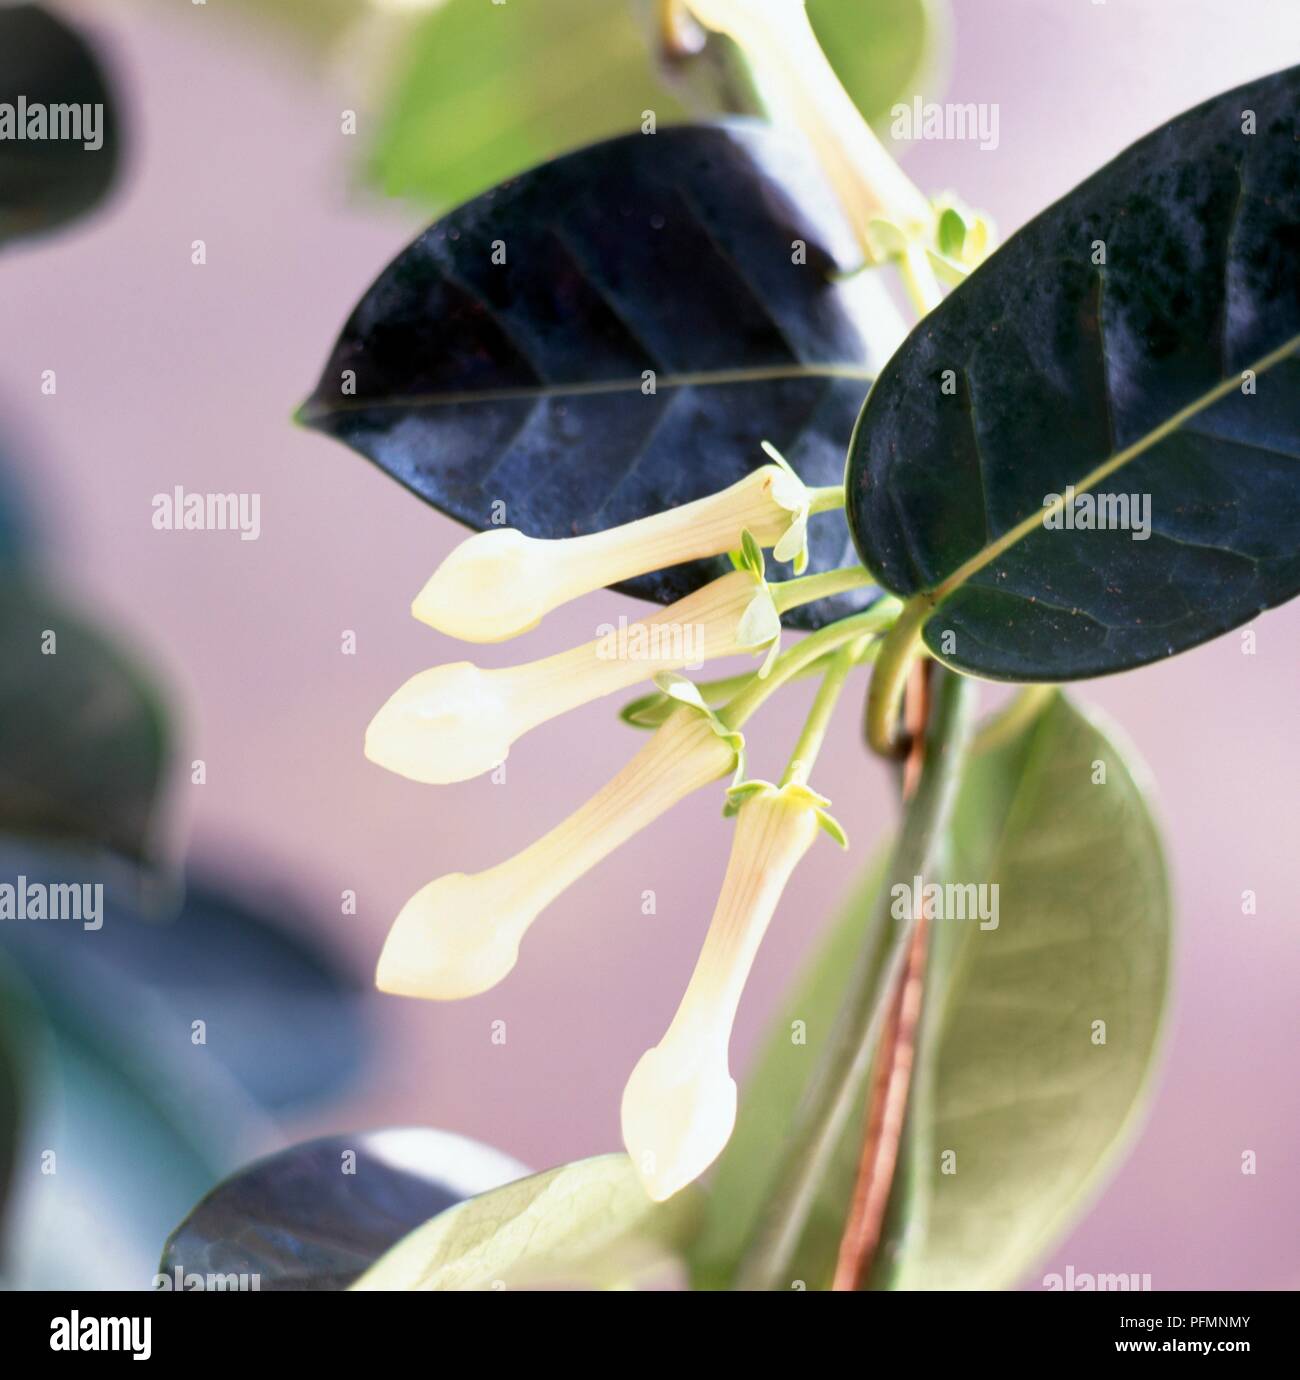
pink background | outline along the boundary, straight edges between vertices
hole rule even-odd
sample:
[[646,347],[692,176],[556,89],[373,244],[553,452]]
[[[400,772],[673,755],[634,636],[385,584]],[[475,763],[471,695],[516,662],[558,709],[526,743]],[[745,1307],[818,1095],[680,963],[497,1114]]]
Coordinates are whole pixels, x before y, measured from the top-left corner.
[[[464,653],[408,617],[407,602],[461,532],[345,449],[288,423],[353,300],[421,224],[418,215],[365,199],[349,169],[361,142],[339,134],[339,111],[357,97],[340,79],[209,5],[96,4],[79,11],[105,39],[129,94],[133,156],[127,184],[105,216],[63,238],[4,256],[0,369],[5,423],[67,590],[132,639],[175,692],[185,760],[206,759],[209,783],[195,788],[179,772],[173,796],[175,838],[225,867],[291,879],[363,971],[371,968],[391,918],[410,892],[441,872],[482,868],[523,846],[608,777],[639,742],[602,702],[526,737],[510,755],[507,782],[421,788],[364,761],[361,734],[376,706],[413,671]],[[1140,745],[1156,781],[1179,902],[1177,973],[1167,1052],[1149,1116],[1132,1153],[1086,1219],[1038,1270],[1151,1272],[1155,1288],[1300,1286],[1296,996],[1300,959],[1296,925],[1296,605],[1257,620],[1258,655],[1243,656],[1236,634],[1158,667],[1083,687]],[[729,829],[708,791],[633,842],[556,904],[531,934],[513,978],[491,994],[451,1007],[375,997],[389,1046],[351,1098],[288,1130],[297,1135],[389,1123],[427,1122],[482,1138],[538,1167],[617,1147],[619,1091],[637,1056],[663,1032],[692,964],[724,865]],[[960,6],[947,98],[1000,103],[1000,148],[939,143],[917,146],[907,167],[928,192],[954,187],[1009,231],[1158,121],[1215,92],[1300,58],[1300,13],[1292,1],[1000,0]],[[856,705],[845,704],[817,778],[860,847],[847,859],[828,846],[795,878],[744,1000],[732,1052],[739,1075],[787,978],[893,815],[886,775],[859,748]],[[150,498],[176,486],[262,494],[262,539],[244,544],[229,533],[154,533]],[[600,594],[556,614],[520,645],[486,650],[482,662],[520,660],[585,639],[631,603]],[[756,721],[756,773],[779,768],[808,700],[805,687]],[[343,889],[358,891],[360,914],[339,915]],[[40,396],[44,368],[58,370],[57,397]],[[1240,915],[1242,889],[1258,892],[1258,916]],[[190,242],[207,241],[207,266],[190,265]],[[658,915],[641,916],[643,889],[657,891]],[[343,630],[356,630],[358,655],[339,654]],[[1258,1153],[1258,1175],[1239,1172],[1245,1149]],[[490,1043],[492,1022],[508,1022],[507,1045]]]

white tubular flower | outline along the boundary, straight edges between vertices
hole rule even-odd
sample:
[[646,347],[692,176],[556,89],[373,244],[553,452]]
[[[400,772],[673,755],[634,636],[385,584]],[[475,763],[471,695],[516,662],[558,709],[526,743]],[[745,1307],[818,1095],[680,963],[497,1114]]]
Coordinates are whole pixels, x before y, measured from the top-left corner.
[[641,1058],[627,1083],[622,1100],[622,1129],[625,1145],[651,1198],[665,1200],[702,1174],[726,1145],[735,1122],[737,1091],[729,1072],[728,1047],[737,1007],[755,955],[792,872],[814,841],[819,828],[834,825],[825,811],[826,800],[803,785],[749,781],[731,790],[737,810],[736,830],[721,894],[691,980],[671,1025],[661,1041]]
[[782,458],[761,467],[730,487],[711,496],[599,533],[558,540],[533,539],[514,529],[488,530],[466,539],[445,559],[412,603],[412,615],[433,628],[462,640],[480,643],[502,641],[531,629],[547,613],[570,600],[600,588],[692,560],[723,554],[739,547],[743,530],[750,530],[762,546],[778,546],[778,559],[805,563],[804,533],[813,496]]
[[736,40],[749,60],[765,100],[780,114],[803,129],[865,248],[874,255],[873,222],[883,221],[911,230],[930,224],[929,203],[879,142],[856,108],[824,54],[805,12],[804,0],[684,0],[699,22]]
[[537,915],[568,886],[685,796],[737,768],[743,748],[742,735],[728,731],[706,707],[690,682],[671,682],[663,688],[680,703],[647,744],[600,792],[562,823],[510,860],[477,874],[454,873],[435,880],[416,893],[398,915],[378,962],[377,986],[393,994],[448,1000],[476,995],[494,986],[514,968],[521,939]]
[[365,752],[372,762],[409,778],[432,785],[469,779],[494,768],[504,760],[512,743],[529,729],[578,706],[632,686],[662,671],[675,671],[756,647],[751,637],[773,638],[780,630],[748,613],[758,598],[772,599],[761,579],[748,568],[725,575],[644,620],[609,628],[597,639],[566,652],[514,667],[488,670],[463,662],[436,667],[413,676],[380,709],[366,731]]

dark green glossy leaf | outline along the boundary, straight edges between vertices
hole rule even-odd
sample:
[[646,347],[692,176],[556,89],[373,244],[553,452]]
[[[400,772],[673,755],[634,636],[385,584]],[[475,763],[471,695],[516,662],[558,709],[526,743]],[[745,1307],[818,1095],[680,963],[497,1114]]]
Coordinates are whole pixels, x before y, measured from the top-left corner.
[[24,586],[0,585],[0,831],[110,849],[136,860],[148,858],[156,805],[167,754],[166,730],[155,692],[132,661],[42,592]]
[[166,1241],[159,1273],[257,1277],[260,1290],[340,1290],[346,1288],[403,1236],[462,1200],[499,1187],[525,1175],[528,1171],[501,1152],[459,1136],[421,1128],[400,1128],[320,1138],[297,1145],[249,1165],[219,1185],[200,1202]]
[[[100,64],[82,37],[44,7],[26,4],[0,6],[0,120],[11,119],[15,127],[0,139],[0,245],[13,238],[52,229],[85,213],[105,196],[113,180],[119,159],[118,121]],[[37,127],[20,118],[40,109],[44,120],[50,106],[76,107],[78,138],[15,138],[19,123],[25,134]]]
[[[1107,673],[1147,663],[1204,642],[1300,591],[1300,170],[1300,67],[1231,91],[1177,118],[1138,143],[1020,231],[916,329],[879,377],[859,420],[850,457],[849,516],[862,558],[887,588],[901,595],[927,594],[938,603],[923,636],[936,655],[956,668],[1005,679],[1058,680]],[[1134,530],[1047,530],[1044,503],[1069,487],[1137,497],[1136,520],[1149,499],[1149,537],[1136,541]]]
[[1142,770],[1103,725],[1058,694],[1006,744],[971,762],[954,817],[947,879],[960,886],[997,885],[996,914],[974,919],[935,918],[924,1029],[908,1114],[911,1131],[895,1185],[894,1226],[882,1250],[876,1282],[897,1288],[975,1290],[1010,1287],[1078,1214],[1121,1146],[1148,1084],[1159,1039],[1171,954],[1172,904],[1158,829],[1143,795]]
[[[502,520],[536,536],[559,537],[606,528],[719,490],[765,462],[760,441],[776,444],[809,485],[839,484],[847,439],[871,371],[859,313],[881,289],[870,273],[842,283],[831,275],[853,263],[853,246],[801,144],[759,125],[681,127],[602,143],[537,169],[462,207],[431,227],[384,271],[349,319],[301,419],[354,447],[422,498],[473,527]],[[633,581],[627,592],[669,602],[731,567],[724,557]],[[840,513],[817,516],[810,525],[812,572],[855,560]],[[816,626],[829,611],[862,606],[858,594],[796,612],[795,625]],[[645,371],[653,371],[656,392],[643,393]]]

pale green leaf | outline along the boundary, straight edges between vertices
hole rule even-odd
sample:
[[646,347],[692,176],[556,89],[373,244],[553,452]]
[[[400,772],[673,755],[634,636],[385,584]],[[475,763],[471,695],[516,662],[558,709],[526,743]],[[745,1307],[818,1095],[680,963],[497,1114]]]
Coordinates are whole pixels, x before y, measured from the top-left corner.
[[515,174],[587,144],[641,127],[643,111],[653,110],[658,126],[687,118],[687,110],[662,79],[638,15],[621,0],[515,0],[500,6],[485,0],[448,0],[414,25],[371,152],[371,169],[383,191],[437,208],[458,204]]
[[863,115],[872,123],[886,123],[892,107],[897,102],[909,103],[931,85],[946,48],[949,23],[948,5],[941,0],[807,0],[807,9],[813,28],[836,73]]
[[[945,874],[951,881],[999,881],[999,929],[980,931],[977,922],[935,920],[926,1033],[886,1240],[872,1287],[987,1288],[1010,1284],[1077,1212],[1120,1141],[1140,1097],[1156,1042],[1169,958],[1170,901],[1156,829],[1133,769],[1107,732],[1057,694],[998,749],[971,759],[960,788]],[[789,1128],[828,1041],[855,964],[882,968],[893,933],[870,924],[884,864],[876,864],[804,973],[744,1082],[736,1130],[712,1178],[704,1227],[689,1253],[697,1288],[726,1288],[754,1231],[785,1151]],[[847,1129],[819,1192],[794,1260],[791,1279],[812,1290],[828,1287],[850,1197],[861,1135],[860,1116]],[[940,1175],[939,1151],[958,1149],[957,1175]],[[1107,1045],[1092,1045],[1093,1020],[1107,1020]],[[1094,762],[1106,763],[1106,785],[1093,785]]]
[[[435,208],[452,206],[519,172],[592,142],[640,128],[645,110],[654,112],[656,125],[758,108],[742,55],[715,34],[701,54],[665,62],[657,51],[656,8],[623,0],[514,0],[497,6],[488,0],[446,0],[413,23],[380,115],[380,129],[369,156],[372,174],[383,190]],[[884,120],[893,104],[921,90],[943,41],[946,17],[940,0],[808,0],[813,25],[833,65],[861,111],[871,120]]]
[[[1077,1216],[1129,1130],[1154,1062],[1167,984],[1171,937],[1171,899],[1157,827],[1143,796],[1141,774],[1107,728],[1060,695],[1016,739],[972,763],[954,816],[951,881],[998,884],[997,923],[936,919],[921,1064],[908,1119],[924,1133],[908,1138],[909,1166],[896,1185],[895,1236],[887,1245],[876,1282],[899,1288],[979,1290],[1011,1286]],[[955,1173],[941,1173],[943,1152],[955,1153]]]
[[689,1190],[660,1205],[647,1198],[627,1155],[613,1154],[567,1164],[460,1203],[408,1234],[355,1283],[354,1290],[477,1291],[549,1283],[617,1285],[636,1273],[669,1257],[672,1245],[683,1237],[694,1215],[695,1196]]

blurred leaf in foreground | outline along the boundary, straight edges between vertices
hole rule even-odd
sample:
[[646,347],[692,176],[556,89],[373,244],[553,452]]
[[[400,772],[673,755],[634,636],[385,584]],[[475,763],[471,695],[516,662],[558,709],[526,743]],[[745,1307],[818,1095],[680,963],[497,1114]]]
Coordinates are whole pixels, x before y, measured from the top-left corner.
[[167,1240],[159,1270],[164,1274],[256,1277],[259,1290],[343,1290],[405,1234],[457,1203],[526,1175],[528,1170],[504,1154],[466,1138],[425,1128],[395,1128],[378,1131],[335,1135],[298,1144],[241,1168],[200,1201]]
[[118,852],[131,861],[149,861],[153,854],[157,807],[169,750],[164,714],[156,692],[138,665],[78,617],[68,613],[45,592],[25,586],[0,584],[0,831]]

